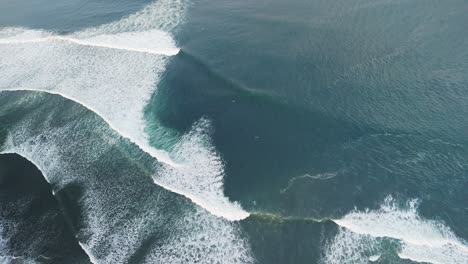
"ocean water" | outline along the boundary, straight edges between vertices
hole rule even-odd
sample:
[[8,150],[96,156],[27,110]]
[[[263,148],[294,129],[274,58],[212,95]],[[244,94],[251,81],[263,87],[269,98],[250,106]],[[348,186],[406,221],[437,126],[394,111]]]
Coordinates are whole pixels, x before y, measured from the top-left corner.
[[90,0],[84,1],[2,0],[0,6],[0,263],[430,263],[468,263],[468,70],[468,2],[461,0],[436,1],[428,0],[282,0],[231,1],[191,0]]

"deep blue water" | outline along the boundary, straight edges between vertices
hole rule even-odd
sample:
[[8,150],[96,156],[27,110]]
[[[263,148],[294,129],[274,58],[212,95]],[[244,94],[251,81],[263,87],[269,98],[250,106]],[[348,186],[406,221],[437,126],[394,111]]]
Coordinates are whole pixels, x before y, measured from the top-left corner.
[[[0,260],[9,263],[37,262],[42,263],[322,263],[468,263],[468,101],[468,3],[464,1],[273,0],[267,1],[150,0],[127,1],[21,1],[0,2],[0,151],[6,154],[0,156]],[[26,231],[43,243],[28,245]],[[56,233],[47,231],[48,222]]]

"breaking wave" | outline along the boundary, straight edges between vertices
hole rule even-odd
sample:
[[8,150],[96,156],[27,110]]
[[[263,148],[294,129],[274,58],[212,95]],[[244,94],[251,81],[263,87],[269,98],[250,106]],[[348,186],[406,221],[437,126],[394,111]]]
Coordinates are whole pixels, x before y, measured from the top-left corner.
[[383,246],[383,243],[390,243],[395,240],[398,244],[396,250],[399,257],[403,259],[408,259],[419,262],[427,262],[436,264],[443,263],[468,263],[468,244],[454,234],[452,230],[443,223],[439,221],[424,219],[417,212],[418,200],[410,200],[405,207],[399,207],[393,198],[389,195],[378,210],[353,211],[341,218],[333,221],[341,227],[336,237],[326,246],[323,263],[366,263],[378,260],[390,246]]
[[[21,155],[32,162],[42,173],[51,186],[54,194],[63,206],[65,215],[74,220],[73,227],[80,245],[94,263],[253,263],[248,243],[243,237],[239,223],[217,217],[202,209],[186,199],[154,184],[150,176],[158,173],[165,165],[158,162],[107,126],[105,122],[90,111],[70,102],[63,103],[63,98],[42,93],[25,93],[11,92],[9,97],[0,98],[0,107],[2,123],[9,119],[9,129],[5,142],[0,148],[0,153],[13,153]],[[25,109],[36,109],[17,115]]]
[[8,28],[0,29],[0,72],[3,76],[0,80],[0,90],[22,90],[39,91],[56,94],[79,103],[99,115],[116,131],[122,136],[129,139],[141,149],[163,163],[159,173],[155,173],[153,177],[155,183],[167,189],[185,196],[215,215],[231,220],[245,219],[249,215],[236,203],[231,203],[223,194],[224,167],[208,136],[210,128],[208,120],[201,120],[186,135],[179,138],[172,150],[159,150],[149,144],[144,115],[145,108],[154,93],[171,55],[177,54],[178,50],[170,33],[183,21],[183,16],[187,4],[181,0],[162,0],[150,4],[141,11],[115,22],[64,35],[58,35],[51,32],[21,28]]

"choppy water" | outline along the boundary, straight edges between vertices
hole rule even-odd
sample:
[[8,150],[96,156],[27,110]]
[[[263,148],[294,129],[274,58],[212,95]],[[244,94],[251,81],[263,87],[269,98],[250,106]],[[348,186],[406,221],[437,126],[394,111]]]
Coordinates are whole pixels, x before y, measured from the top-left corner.
[[468,263],[468,137],[468,32],[467,1],[322,1],[318,0],[268,1],[147,0],[129,1],[23,1],[0,2],[0,239],[0,263],[441,263]]

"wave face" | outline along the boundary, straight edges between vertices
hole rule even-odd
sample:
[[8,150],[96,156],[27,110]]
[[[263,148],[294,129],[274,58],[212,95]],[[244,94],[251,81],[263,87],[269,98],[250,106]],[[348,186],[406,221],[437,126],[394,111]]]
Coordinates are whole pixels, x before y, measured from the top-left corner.
[[52,187],[53,192],[64,208],[65,215],[72,220],[78,241],[93,263],[252,263],[253,261],[248,243],[242,236],[242,231],[238,222],[232,222],[212,215],[181,196],[168,191],[154,184],[151,178],[163,166],[149,155],[111,129],[101,118],[77,104],[57,96],[34,92],[9,92],[0,97],[0,122],[8,125],[7,138],[0,149],[0,153],[16,153],[26,158],[36,165]]
[[326,248],[324,263],[365,263],[369,261],[376,260],[385,253],[384,249],[392,248],[387,245],[383,247],[383,243],[391,243],[392,239],[398,243],[396,250],[400,258],[419,262],[440,263],[467,263],[468,257],[468,244],[457,236],[443,223],[438,221],[425,219],[419,216],[417,210],[417,200],[410,200],[404,208],[399,207],[390,195],[378,210],[353,211],[338,220],[334,220],[341,228],[336,236]]
[[[149,143],[145,128],[144,110],[154,92],[171,55],[177,54],[178,50],[170,33],[181,23],[187,4],[183,1],[162,0],[153,3],[136,13],[118,21],[65,35],[57,35],[51,32],[21,28],[5,28],[0,30],[0,72],[2,76],[0,83],[0,90],[28,90],[48,92],[76,101],[99,115],[117,132],[130,140],[159,161],[165,164],[161,171],[153,176],[155,183],[189,198],[194,202],[216,215],[232,220],[239,220],[249,216],[238,204],[230,202],[224,195],[223,185],[224,167],[205,132],[195,125],[194,130],[182,137],[172,153],[152,147]],[[213,182],[213,186],[205,187]]]

